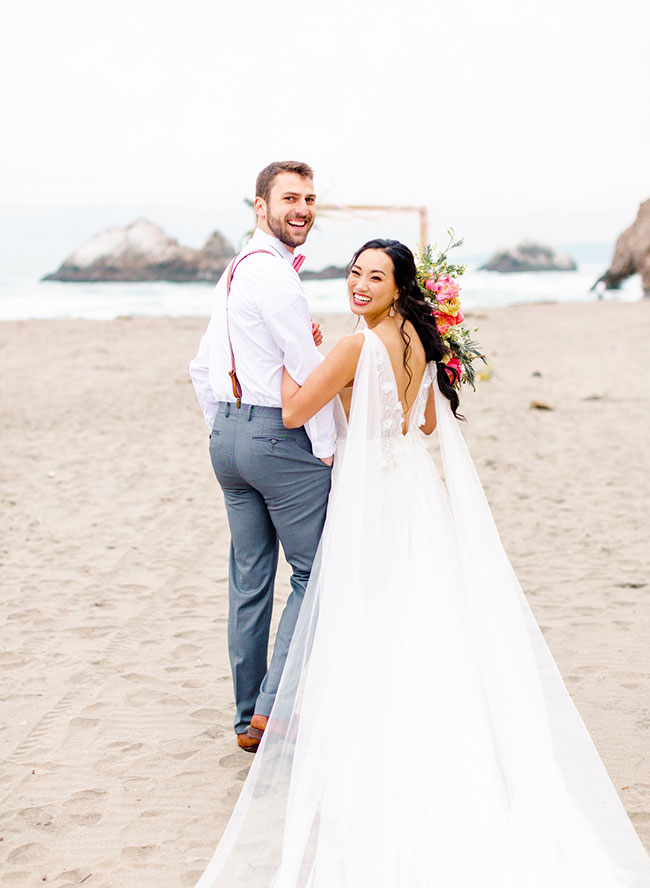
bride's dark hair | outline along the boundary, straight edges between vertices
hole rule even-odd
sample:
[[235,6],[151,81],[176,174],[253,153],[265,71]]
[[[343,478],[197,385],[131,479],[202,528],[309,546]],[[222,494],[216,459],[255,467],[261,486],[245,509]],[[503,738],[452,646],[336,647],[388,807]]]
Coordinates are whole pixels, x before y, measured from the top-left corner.
[[400,295],[395,303],[395,309],[402,319],[400,331],[406,346],[404,354],[404,366],[409,378],[409,385],[413,378],[408,362],[411,355],[410,338],[405,325],[408,320],[415,328],[424,348],[427,362],[433,361],[437,362],[437,381],[441,392],[449,401],[454,416],[463,420],[462,415],[458,413],[459,399],[458,393],[450,381],[448,373],[457,375],[453,367],[448,368],[441,362],[448,350],[444,344],[431,311],[431,305],[425,299],[418,283],[414,257],[410,249],[399,241],[384,239],[372,239],[357,250],[347,268],[348,275],[361,254],[368,249],[377,249],[386,253],[392,259],[394,279]]

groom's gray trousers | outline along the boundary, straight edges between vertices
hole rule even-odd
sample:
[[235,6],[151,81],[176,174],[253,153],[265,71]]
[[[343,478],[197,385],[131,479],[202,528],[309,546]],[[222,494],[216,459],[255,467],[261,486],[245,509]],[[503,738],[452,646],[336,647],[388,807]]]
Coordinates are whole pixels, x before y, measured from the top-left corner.
[[[228,641],[236,704],[235,732],[246,732],[253,714],[269,715],[271,710],[323,527],[330,486],[331,470],[312,453],[310,441],[304,428],[287,430],[282,424],[281,408],[220,403],[210,439],[210,452],[213,468],[224,494],[231,535],[229,586]],[[278,543],[282,544],[285,556],[292,569],[291,592],[281,617],[270,665],[267,660],[275,576],[278,558]]]

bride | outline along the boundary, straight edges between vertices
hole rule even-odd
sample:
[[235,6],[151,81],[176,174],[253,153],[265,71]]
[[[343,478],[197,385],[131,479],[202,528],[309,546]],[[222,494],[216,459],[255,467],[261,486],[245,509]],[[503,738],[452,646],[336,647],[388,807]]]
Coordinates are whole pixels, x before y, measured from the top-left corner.
[[[599,888],[649,888],[650,863],[569,696],[508,561],[457,422],[458,397],[442,361],[445,349],[418,286],[412,253],[397,241],[373,240],[353,257],[347,281],[351,310],[366,321],[366,328],[341,340],[300,389],[285,372],[282,416],[287,428],[299,426],[337,395],[337,456],[326,524],[275,704],[258,751],[227,829],[197,888]],[[427,451],[425,437],[437,427],[445,475],[443,483]]]

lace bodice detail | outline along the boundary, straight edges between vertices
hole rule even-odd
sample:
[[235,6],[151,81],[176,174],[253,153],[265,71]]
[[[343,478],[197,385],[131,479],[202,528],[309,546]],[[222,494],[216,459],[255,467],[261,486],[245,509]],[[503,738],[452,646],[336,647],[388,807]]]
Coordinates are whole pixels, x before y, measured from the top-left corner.
[[382,406],[381,425],[381,438],[402,434],[404,416],[402,406],[399,400],[396,383],[388,353],[383,349],[377,349],[377,355],[378,359],[377,364]]
[[403,433],[405,418],[403,409],[399,397],[397,384],[388,351],[380,338],[369,329],[362,331],[366,339],[366,347],[371,346],[374,356],[380,395],[381,409],[380,432],[384,460],[388,464],[394,464],[397,458],[399,449],[404,438],[414,436],[424,439],[420,427],[425,422],[425,409],[431,381],[431,366],[427,365],[416,397],[409,411],[407,433]]

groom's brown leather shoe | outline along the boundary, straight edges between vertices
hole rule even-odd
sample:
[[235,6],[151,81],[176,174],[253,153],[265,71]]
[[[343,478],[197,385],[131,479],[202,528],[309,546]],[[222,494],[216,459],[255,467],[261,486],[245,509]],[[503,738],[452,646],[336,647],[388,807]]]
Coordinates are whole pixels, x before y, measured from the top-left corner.
[[247,732],[237,734],[237,738],[238,746],[243,750],[247,752],[254,753],[256,752],[260,741],[249,736]]
[[256,714],[252,718],[248,731],[248,737],[254,740],[256,740],[258,744],[261,740],[268,722],[268,717]]

